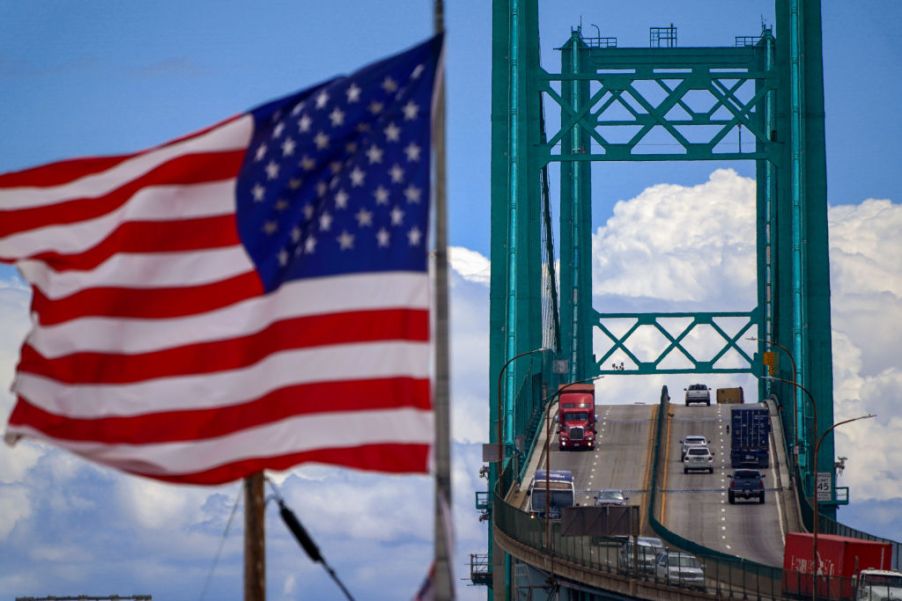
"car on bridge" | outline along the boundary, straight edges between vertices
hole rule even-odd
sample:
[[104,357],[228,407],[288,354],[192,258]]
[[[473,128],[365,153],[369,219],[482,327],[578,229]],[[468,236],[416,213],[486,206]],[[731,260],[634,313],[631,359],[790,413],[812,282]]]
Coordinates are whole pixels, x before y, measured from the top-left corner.
[[595,506],[623,506],[629,498],[625,496],[622,490],[618,489],[602,489],[595,497]]
[[656,560],[656,579],[665,581],[668,585],[681,586],[705,590],[705,581],[703,567],[696,557],[689,553],[672,551],[659,553]]
[[764,475],[756,470],[739,469],[729,476],[730,482],[728,493],[728,500],[730,504],[735,504],[737,498],[747,499],[757,498],[760,504],[765,503],[765,490],[763,481]]
[[703,435],[687,435],[686,437],[680,440],[681,448],[681,461],[685,460],[686,453],[689,447],[696,446],[703,446],[707,447],[711,442]]
[[657,556],[666,550],[662,540],[655,537],[640,536],[634,540],[629,538],[620,548],[618,554],[618,569],[624,573],[635,573],[654,574]]
[[702,470],[713,474],[714,470],[714,466],[713,462],[714,454],[707,446],[693,446],[688,449],[684,461],[683,473],[687,474],[691,471]]
[[711,398],[710,389],[704,384],[693,384],[683,390],[686,392],[685,399],[685,404],[687,407],[694,403],[701,403],[710,406],[711,402]]

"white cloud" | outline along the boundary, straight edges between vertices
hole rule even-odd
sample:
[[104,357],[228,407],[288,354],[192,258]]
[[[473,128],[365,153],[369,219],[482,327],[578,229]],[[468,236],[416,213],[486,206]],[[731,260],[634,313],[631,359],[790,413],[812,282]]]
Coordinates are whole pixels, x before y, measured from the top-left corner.
[[15,526],[21,521],[27,519],[31,514],[31,508],[27,490],[21,486],[2,486],[0,489],[0,542],[6,539]]

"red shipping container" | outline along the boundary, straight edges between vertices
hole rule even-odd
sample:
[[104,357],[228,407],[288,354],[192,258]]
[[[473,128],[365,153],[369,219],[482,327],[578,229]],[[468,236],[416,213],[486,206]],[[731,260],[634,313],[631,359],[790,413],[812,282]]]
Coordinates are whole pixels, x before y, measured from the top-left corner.
[[[891,569],[892,549],[889,543],[862,540],[834,535],[824,535],[818,534],[818,597],[837,601],[852,599],[854,591],[852,578],[864,569]],[[812,591],[813,543],[813,535],[808,533],[787,533],[784,557],[784,592],[810,597]]]

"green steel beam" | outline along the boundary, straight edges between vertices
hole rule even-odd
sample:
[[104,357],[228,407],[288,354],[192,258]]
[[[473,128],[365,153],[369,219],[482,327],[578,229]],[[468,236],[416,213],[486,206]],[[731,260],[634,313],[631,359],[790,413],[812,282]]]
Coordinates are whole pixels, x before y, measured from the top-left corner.
[[[560,259],[562,356],[568,361],[568,381],[582,380],[592,376],[594,371],[592,351],[591,210],[591,174],[588,162],[571,162],[561,164],[560,199],[560,228],[561,236]],[[588,137],[592,127],[585,122],[589,105],[589,82],[568,76],[581,74],[590,50],[582,41],[578,31],[572,31],[571,37],[562,49],[562,70],[566,78],[562,83],[561,95],[554,100],[575,118],[574,123],[580,125],[562,130],[561,137],[549,140],[542,146],[545,150],[560,142],[570,155],[578,155],[588,152]]]

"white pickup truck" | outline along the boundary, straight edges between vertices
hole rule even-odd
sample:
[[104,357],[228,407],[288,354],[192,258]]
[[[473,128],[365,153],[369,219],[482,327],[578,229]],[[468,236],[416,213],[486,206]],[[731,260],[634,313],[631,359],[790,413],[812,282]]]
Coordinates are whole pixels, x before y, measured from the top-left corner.
[[688,406],[693,403],[702,403],[708,406],[711,404],[711,398],[710,389],[704,384],[694,384],[685,389],[686,394],[685,397],[685,405]]

